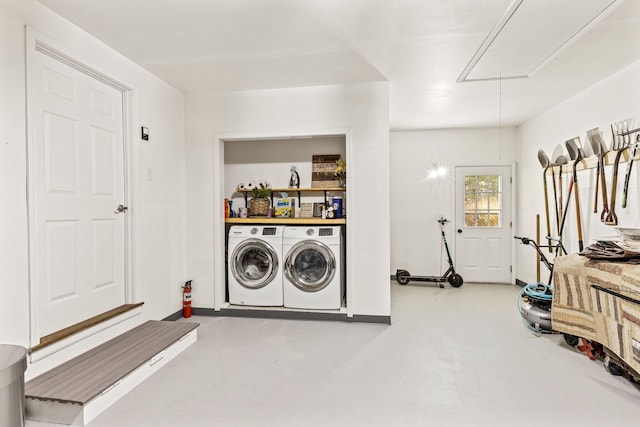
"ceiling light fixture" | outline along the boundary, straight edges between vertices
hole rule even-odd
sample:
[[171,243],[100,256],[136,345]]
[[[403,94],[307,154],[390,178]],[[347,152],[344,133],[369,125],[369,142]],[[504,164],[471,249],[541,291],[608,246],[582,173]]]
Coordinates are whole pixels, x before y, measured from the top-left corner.
[[552,60],[567,46],[586,32],[606,10],[610,8],[617,0],[583,0],[579,1],[551,0],[514,0],[485,39],[458,78],[457,82],[528,78]]

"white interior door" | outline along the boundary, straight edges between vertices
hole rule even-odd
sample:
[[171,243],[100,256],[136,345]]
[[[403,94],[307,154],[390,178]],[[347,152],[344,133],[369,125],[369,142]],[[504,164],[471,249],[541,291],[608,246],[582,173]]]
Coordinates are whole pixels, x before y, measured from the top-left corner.
[[506,283],[511,282],[511,225],[511,203],[512,191],[510,166],[462,166],[456,167],[455,188],[456,211],[455,216],[455,270],[463,277],[465,282]]
[[125,303],[125,211],[117,213],[117,206],[125,203],[124,146],[123,135],[123,92],[104,83],[41,52],[35,52],[30,65],[30,120],[33,134],[30,138],[29,158],[30,178],[29,187],[30,195],[31,253],[32,289],[36,294],[32,302],[36,304],[34,320],[39,338],[109,310]]

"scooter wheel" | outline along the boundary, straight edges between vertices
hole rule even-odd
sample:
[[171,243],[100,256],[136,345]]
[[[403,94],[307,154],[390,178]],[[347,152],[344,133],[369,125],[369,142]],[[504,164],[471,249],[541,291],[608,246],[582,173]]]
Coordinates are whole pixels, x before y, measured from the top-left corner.
[[451,286],[457,288],[463,285],[463,277],[455,273],[448,277],[448,281]]
[[404,270],[397,270],[396,275],[396,279],[399,284],[404,285],[408,284],[410,280],[410,274],[408,271]]

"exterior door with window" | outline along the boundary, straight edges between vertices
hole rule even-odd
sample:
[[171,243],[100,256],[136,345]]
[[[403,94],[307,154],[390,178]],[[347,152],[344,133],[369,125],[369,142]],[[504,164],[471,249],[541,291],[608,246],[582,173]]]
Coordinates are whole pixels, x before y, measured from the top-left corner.
[[464,278],[465,282],[500,283],[511,283],[511,271],[511,166],[456,166],[455,189],[456,210],[455,219],[455,270]]

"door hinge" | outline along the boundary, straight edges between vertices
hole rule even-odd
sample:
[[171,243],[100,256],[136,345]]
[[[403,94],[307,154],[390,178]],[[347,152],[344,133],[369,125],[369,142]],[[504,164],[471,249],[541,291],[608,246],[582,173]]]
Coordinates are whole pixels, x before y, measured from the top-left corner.
[[513,272],[512,267],[510,264],[510,272]]
[[510,228],[512,228],[513,224],[511,220],[510,223]]

